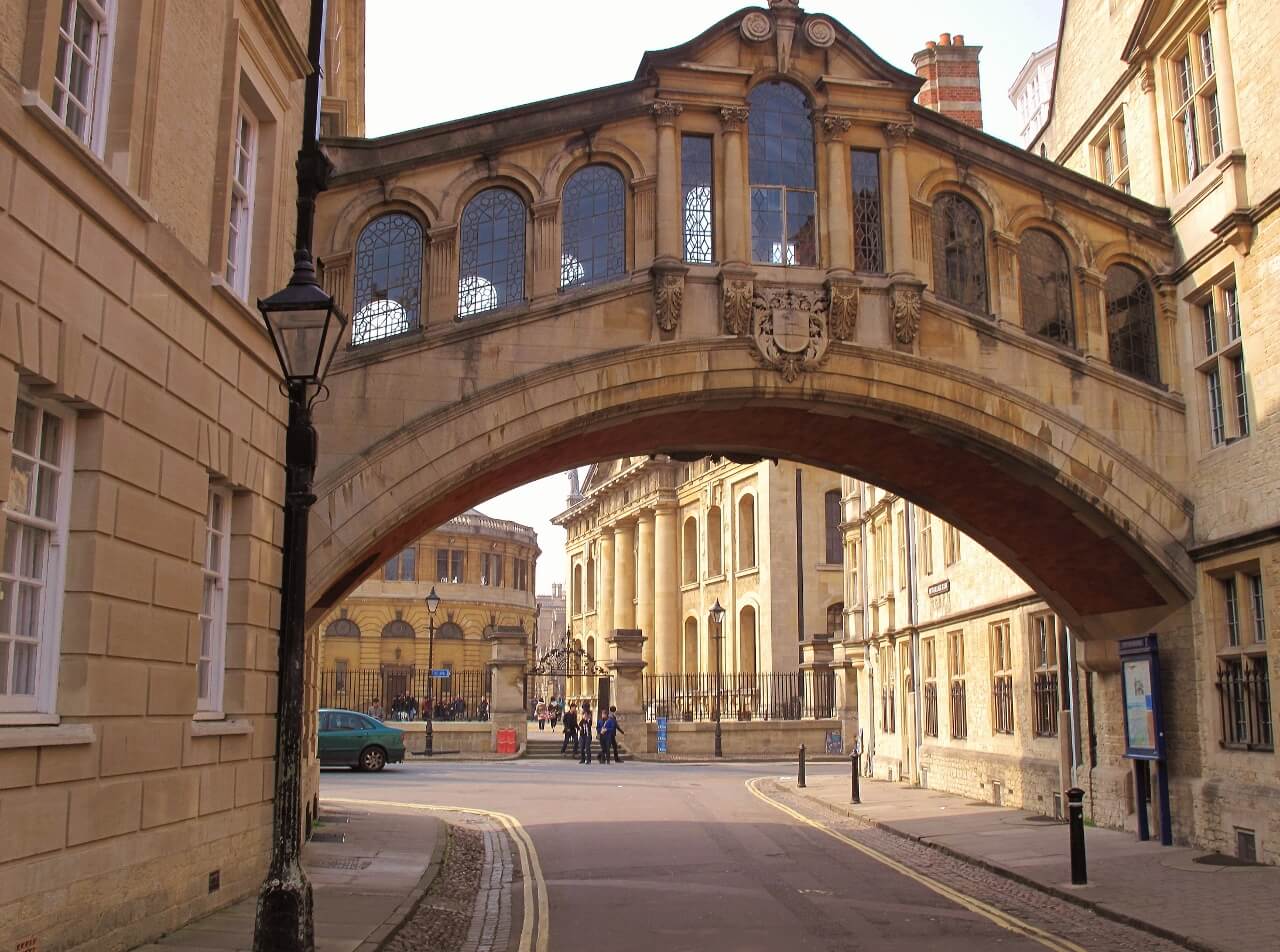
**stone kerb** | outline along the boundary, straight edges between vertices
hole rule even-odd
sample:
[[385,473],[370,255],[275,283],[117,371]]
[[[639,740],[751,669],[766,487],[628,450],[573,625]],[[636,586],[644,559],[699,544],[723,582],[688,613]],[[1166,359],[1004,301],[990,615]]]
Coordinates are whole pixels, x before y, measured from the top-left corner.
[[611,703],[616,706],[619,723],[623,731],[623,739],[628,749],[646,751],[648,742],[648,724],[645,718],[643,680],[646,664],[643,658],[643,647],[646,640],[641,629],[615,629],[605,638],[610,650],[607,665],[612,677]]
[[527,658],[528,634],[521,627],[497,626],[486,632],[485,637],[491,647],[491,657],[488,666],[492,674],[492,685],[490,701],[490,746],[493,753],[498,751],[498,731],[509,729],[516,730],[517,751],[524,747],[527,737],[527,712],[525,708],[523,680],[528,663]]

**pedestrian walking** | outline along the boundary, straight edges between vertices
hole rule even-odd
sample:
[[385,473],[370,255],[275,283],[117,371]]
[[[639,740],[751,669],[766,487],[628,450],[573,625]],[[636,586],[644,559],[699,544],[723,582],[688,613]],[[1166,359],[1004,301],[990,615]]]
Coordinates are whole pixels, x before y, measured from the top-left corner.
[[554,696],[552,696],[549,709],[550,725],[553,732],[556,730],[562,711],[563,703]]
[[564,713],[563,726],[564,739],[562,743],[561,756],[565,755],[571,742],[573,749],[573,755],[577,756],[579,751],[577,714],[575,703]]
[[588,764],[592,762],[592,754],[591,750],[592,742],[592,732],[593,726],[589,714],[589,709],[585,709],[579,721],[579,741],[580,753],[579,764]]
[[535,718],[538,723],[539,732],[545,729],[547,717],[547,705],[543,699],[539,698],[535,707]]
[[610,705],[609,714],[605,722],[605,731],[608,741],[606,747],[611,753],[615,763],[622,763],[616,735],[620,733],[625,733],[618,722],[616,712],[616,706]]

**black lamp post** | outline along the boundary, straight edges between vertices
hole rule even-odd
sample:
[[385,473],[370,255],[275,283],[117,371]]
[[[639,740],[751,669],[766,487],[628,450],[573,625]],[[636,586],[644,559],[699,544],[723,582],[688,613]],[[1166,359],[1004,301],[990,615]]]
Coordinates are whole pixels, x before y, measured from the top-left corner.
[[294,272],[287,287],[258,303],[281,366],[289,407],[285,454],[286,477],[278,667],[277,727],[271,863],[258,898],[253,949],[257,952],[314,952],[314,933],[311,886],[301,865],[301,783],[305,637],[307,526],[317,454],[317,437],[311,421],[311,405],[323,389],[323,382],[347,322],[317,280],[311,250],[316,195],[326,187],[330,164],[318,147],[320,58],[325,29],[325,0],[312,0],[309,42],[311,72],[306,81],[303,142],[297,158],[298,197]]
[[428,656],[429,678],[429,697],[427,702],[425,746],[426,756],[433,757],[433,728],[435,683],[433,657],[435,625],[435,615],[441,600],[433,585],[425,600],[429,618],[429,651]]
[[718,758],[723,757],[722,748],[721,715],[722,691],[721,687],[723,622],[725,610],[720,604],[717,598],[710,612],[710,618],[714,625],[714,637],[716,644],[716,669],[715,688],[716,694],[714,710],[714,756]]

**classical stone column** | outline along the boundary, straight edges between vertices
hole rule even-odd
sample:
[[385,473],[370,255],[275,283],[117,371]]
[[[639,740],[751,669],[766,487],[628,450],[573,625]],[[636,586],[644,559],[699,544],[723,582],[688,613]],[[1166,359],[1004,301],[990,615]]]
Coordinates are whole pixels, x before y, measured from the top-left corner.
[[1020,313],[1021,309],[1016,276],[1018,243],[1011,234],[992,230],[991,238],[994,251],[994,286],[991,290],[989,306],[995,316],[1011,323],[1021,324]]
[[1167,164],[1161,136],[1161,125],[1158,113],[1155,78],[1153,65],[1149,61],[1141,70],[1140,83],[1144,96],[1146,118],[1149,128],[1149,146],[1153,162],[1152,203],[1158,205],[1164,205],[1166,201],[1165,170]]
[[535,204],[532,208],[532,272],[529,290],[530,300],[558,293],[561,279],[561,252],[558,220],[560,200],[556,199]]
[[891,273],[895,276],[914,273],[914,259],[911,245],[910,224],[911,213],[906,148],[908,139],[913,131],[913,126],[906,124],[886,124],[885,131],[890,150],[890,201],[889,206],[891,246]]
[[649,670],[653,671],[655,664],[655,640],[654,624],[655,572],[654,555],[655,527],[654,514],[648,510],[640,514],[637,523],[638,565],[636,625],[644,635],[644,659]]
[[635,629],[635,527],[633,523],[619,524],[615,529],[614,542],[615,556],[613,622],[611,629]]
[[829,114],[822,116],[820,124],[822,135],[826,143],[827,185],[826,222],[827,226],[829,271],[851,272],[853,268],[852,243],[852,211],[849,201],[850,183],[845,136],[853,124],[848,117]]
[[655,511],[655,611],[654,630],[656,642],[655,653],[655,674],[668,674],[680,671],[679,606],[679,564],[677,542],[677,514],[674,506],[664,506]]
[[1226,11],[1227,0],[1209,0],[1214,67],[1217,78],[1217,94],[1224,153],[1231,153],[1241,149],[1241,140],[1235,93],[1235,86]]
[[749,222],[747,210],[748,181],[743,152],[743,132],[750,112],[746,105],[721,107],[721,115],[724,173],[723,243],[725,264],[749,265]]
[[512,729],[516,731],[517,751],[525,744],[528,713],[525,709],[523,677],[527,666],[527,634],[519,627],[499,626],[490,629],[485,636],[491,647],[491,657],[488,666],[492,672],[492,689],[490,697],[491,727],[491,750],[496,751],[498,730]]
[[601,527],[599,538],[599,595],[597,603],[597,620],[595,636],[595,651],[597,660],[605,657],[604,640],[614,626],[614,593],[615,561],[614,526]]
[[429,259],[428,277],[429,287],[425,312],[421,318],[423,325],[450,321],[457,315],[459,278],[457,256],[457,227],[450,225],[432,229],[429,233],[428,255]]
[[1091,359],[1106,362],[1110,361],[1108,336],[1105,320],[1105,275],[1091,268],[1078,267],[1076,271],[1080,287],[1082,306],[1080,310],[1081,325],[1077,330],[1077,346]]
[[677,159],[677,151],[675,121],[684,108],[678,103],[659,100],[654,103],[652,110],[657,129],[658,154],[657,159],[657,260],[681,261],[680,171]]

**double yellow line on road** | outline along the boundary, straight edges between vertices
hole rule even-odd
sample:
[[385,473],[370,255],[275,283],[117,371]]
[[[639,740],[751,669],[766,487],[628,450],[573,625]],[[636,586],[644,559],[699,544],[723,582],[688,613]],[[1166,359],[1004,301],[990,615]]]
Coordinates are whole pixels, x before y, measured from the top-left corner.
[[760,777],[747,781],[746,787],[755,797],[786,814],[801,823],[814,828],[873,859],[900,874],[917,882],[936,893],[1012,932],[1025,936],[1056,952],[1088,952],[1084,948],[1070,941],[1051,934],[989,904],[964,894],[905,865],[880,852],[796,811],[761,791],[758,784],[770,778]]
[[546,884],[535,847],[528,833],[516,818],[504,813],[479,808],[392,801],[325,797],[322,802],[366,806],[400,808],[429,812],[451,812],[485,816],[498,821],[511,836],[516,845],[521,864],[523,888],[523,912],[519,952],[549,952],[549,912]]

